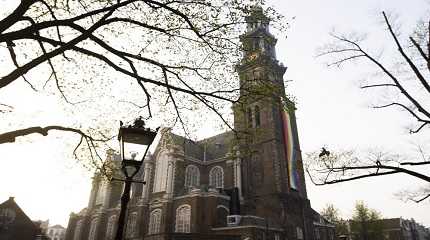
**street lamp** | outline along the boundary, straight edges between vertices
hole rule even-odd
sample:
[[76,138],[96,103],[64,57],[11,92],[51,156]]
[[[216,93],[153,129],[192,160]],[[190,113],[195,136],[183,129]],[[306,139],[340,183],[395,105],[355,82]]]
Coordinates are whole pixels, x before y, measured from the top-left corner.
[[121,169],[125,176],[124,182],[125,182],[124,190],[121,199],[121,206],[116,235],[115,240],[123,240],[125,218],[127,207],[130,197],[131,183],[133,182],[133,178],[139,170],[142,164],[151,144],[156,136],[156,132],[144,127],[145,125],[144,121],[140,117],[135,120],[133,125],[129,126],[123,126],[122,121],[119,131],[118,137],[120,144],[120,152],[122,161],[121,165]]

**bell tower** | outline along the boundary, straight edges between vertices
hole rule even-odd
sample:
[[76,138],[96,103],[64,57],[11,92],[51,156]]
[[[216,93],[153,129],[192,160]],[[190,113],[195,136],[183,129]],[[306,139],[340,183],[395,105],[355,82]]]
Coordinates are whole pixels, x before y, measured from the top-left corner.
[[287,68],[277,60],[275,47],[277,40],[269,31],[270,20],[264,13],[262,7],[254,7],[246,18],[247,26],[246,32],[240,38],[243,48],[243,59],[235,66],[240,80],[240,100],[233,106],[234,114],[234,124],[238,138],[237,142],[239,159],[241,159],[241,189],[243,214],[252,215],[263,218],[279,227],[287,227],[301,229],[303,234],[307,235],[312,224],[307,221],[305,216],[310,208],[310,204],[307,195],[300,149],[295,118],[295,104],[286,97],[283,76]]

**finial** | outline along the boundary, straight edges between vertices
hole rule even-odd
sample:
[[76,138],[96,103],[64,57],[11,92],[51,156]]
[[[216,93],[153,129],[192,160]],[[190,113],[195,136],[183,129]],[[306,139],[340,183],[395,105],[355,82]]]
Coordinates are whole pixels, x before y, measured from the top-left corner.
[[133,127],[136,128],[143,128],[145,127],[145,123],[143,119],[142,120],[142,116],[139,116],[134,122]]

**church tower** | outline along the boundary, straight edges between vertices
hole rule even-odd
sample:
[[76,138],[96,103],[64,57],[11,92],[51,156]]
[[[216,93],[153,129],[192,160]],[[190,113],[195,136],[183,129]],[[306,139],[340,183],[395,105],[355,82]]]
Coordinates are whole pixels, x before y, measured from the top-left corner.
[[[246,31],[240,38],[243,48],[243,59],[235,66],[240,80],[240,99],[233,105],[234,119],[234,130],[196,141],[175,134],[169,129],[160,129],[157,142],[151,155],[147,157],[135,179],[147,184],[133,183],[133,193],[127,209],[125,239],[161,240],[200,239],[225,240],[303,240],[326,239],[320,236],[318,231],[323,226],[318,213],[312,210],[307,195],[302,161],[294,112],[296,105],[286,96],[283,78],[286,67],[277,60],[275,48],[277,40],[269,31],[269,20],[261,7],[254,7],[246,19],[247,27]],[[108,240],[113,239],[120,210],[119,205],[123,184],[117,181],[106,183],[100,173],[96,173],[88,207],[70,217],[66,240],[88,239],[95,240]],[[112,151],[106,161],[119,162],[121,158]],[[328,239],[333,239],[334,231]]]
[[269,19],[260,7],[255,7],[246,19],[247,25],[246,32],[240,37],[243,48],[243,58],[236,68],[239,75],[241,88],[240,99],[234,106],[234,122],[238,137],[237,144],[239,150],[237,154],[241,160],[241,202],[242,214],[254,215],[266,219],[269,223],[282,228],[289,226],[293,238],[300,239],[300,235],[309,235],[304,239],[312,239],[312,225],[309,217],[311,209],[307,195],[300,149],[294,111],[295,107],[294,103],[286,96],[283,76],[287,68],[277,60],[275,47],[277,40],[269,31]]

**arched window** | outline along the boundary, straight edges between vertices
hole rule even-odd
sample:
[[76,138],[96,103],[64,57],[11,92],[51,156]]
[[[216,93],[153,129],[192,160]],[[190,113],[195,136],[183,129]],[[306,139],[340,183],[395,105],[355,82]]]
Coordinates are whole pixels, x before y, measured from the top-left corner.
[[103,204],[106,193],[107,192],[108,184],[106,181],[102,180],[101,180],[99,184],[99,188],[97,192],[96,201],[96,205],[101,204]]
[[82,228],[83,220],[79,220],[76,224],[74,236],[73,240],[74,239],[75,240],[79,240],[81,239],[81,235],[80,237],[82,230]]
[[137,212],[134,212],[130,214],[127,221],[126,231],[126,235],[127,237],[131,237],[135,236],[136,232],[137,220]]
[[109,217],[107,225],[106,234],[106,239],[108,240],[112,240],[114,237],[115,225],[117,220],[115,215],[113,215]]
[[198,167],[197,167],[194,165],[188,165],[185,172],[185,187],[190,187],[197,186],[199,185],[199,181],[200,173]]
[[298,227],[296,227],[296,232],[297,236],[296,234],[297,237],[296,238],[300,240],[304,239],[303,238],[303,232],[302,228]]
[[217,226],[222,227],[226,227],[227,225],[227,217],[229,214],[229,209],[226,207],[222,205],[218,205],[216,210],[217,214]]
[[253,124],[252,117],[252,112],[251,108],[248,108],[247,111],[247,122],[248,128],[252,128]]
[[156,234],[160,232],[161,218],[161,209],[156,209],[152,211],[150,215],[148,234]]
[[167,185],[168,165],[168,156],[166,153],[162,153],[157,157],[155,169],[155,174],[154,187],[153,192],[159,192],[166,191]]
[[183,205],[179,207],[178,207],[176,211],[176,223],[175,230],[176,232],[189,233],[190,231],[191,211],[191,207],[188,205]]
[[90,240],[95,240],[96,238],[96,234],[98,219],[96,218],[94,218],[91,222],[89,233],[89,237],[87,238]]
[[255,116],[255,127],[260,127],[261,122],[260,117],[260,110],[259,106],[255,106],[255,110],[254,108],[255,114],[254,112]]
[[218,166],[216,166],[212,168],[209,173],[209,185],[213,187],[219,188],[223,188],[224,178],[223,170],[222,167]]

